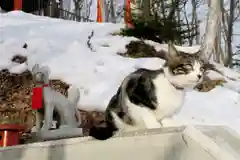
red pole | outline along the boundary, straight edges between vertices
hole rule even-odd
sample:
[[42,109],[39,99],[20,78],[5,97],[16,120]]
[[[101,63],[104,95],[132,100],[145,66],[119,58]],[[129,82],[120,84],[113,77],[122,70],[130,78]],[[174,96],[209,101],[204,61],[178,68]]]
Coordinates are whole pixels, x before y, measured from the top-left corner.
[[132,22],[131,11],[131,0],[125,0],[125,14],[124,16],[125,24],[128,26],[126,27],[133,28]]
[[14,0],[14,10],[22,10],[22,0]]
[[100,23],[103,21],[102,12],[102,5],[101,0],[97,0],[97,22],[101,22]]

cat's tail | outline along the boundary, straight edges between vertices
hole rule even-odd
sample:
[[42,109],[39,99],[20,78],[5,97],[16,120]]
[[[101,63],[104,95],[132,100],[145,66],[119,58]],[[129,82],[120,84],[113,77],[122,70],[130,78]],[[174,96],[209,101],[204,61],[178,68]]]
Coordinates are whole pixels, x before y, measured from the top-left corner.
[[123,110],[123,112],[127,113],[128,112],[127,110],[128,108],[126,102],[127,104],[126,99],[126,97],[128,97],[126,90],[128,89],[126,89],[129,83],[129,81],[134,79],[137,80],[140,76],[140,74],[138,74],[135,72],[133,72],[133,73],[129,75],[122,81],[121,86],[120,98],[118,99],[120,99],[119,104],[120,102],[119,106],[121,106]]
[[89,136],[90,136],[98,140],[106,140],[112,137],[116,131],[117,129],[112,125],[108,123],[107,122],[106,126],[92,126],[89,131]]

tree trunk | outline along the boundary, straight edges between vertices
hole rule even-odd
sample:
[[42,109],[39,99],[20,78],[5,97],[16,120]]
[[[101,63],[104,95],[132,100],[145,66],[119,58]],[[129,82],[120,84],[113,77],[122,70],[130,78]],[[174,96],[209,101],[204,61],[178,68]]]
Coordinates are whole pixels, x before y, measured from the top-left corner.
[[143,10],[143,16],[144,20],[146,20],[150,19],[151,14],[150,11],[151,7],[150,6],[150,0],[144,0],[142,2],[144,3],[142,4]]
[[221,34],[220,29],[221,31],[221,26],[219,25],[217,30],[220,32],[217,32],[215,39],[215,43],[214,41],[215,45],[215,52],[217,52],[213,55],[214,57],[215,62],[219,63],[223,63],[223,56],[222,56],[223,54],[221,46]]
[[198,22],[197,9],[197,5],[196,0],[192,0],[192,27],[196,27],[195,28],[192,33],[193,35],[196,34],[196,44],[200,44],[200,37],[198,32],[199,28]]
[[110,13],[111,21],[112,23],[116,23],[117,19],[116,21],[116,15],[115,8],[116,8],[114,4],[115,4],[115,1],[114,0],[110,0]]
[[234,8],[235,0],[230,0],[230,12],[228,20],[228,27],[227,42],[227,50],[228,48],[227,52],[228,56],[227,57],[227,64],[225,65],[230,65],[228,66],[232,67],[232,39],[233,29],[234,13]]
[[72,1],[70,0],[62,0],[63,8],[64,10],[71,11],[71,5]]
[[217,54],[216,51],[214,43],[215,42],[215,38],[220,31],[219,31],[220,19],[221,12],[220,5],[220,1],[218,0],[214,0],[210,2],[209,6],[207,22],[205,36],[204,41],[202,45],[202,51],[206,60],[209,60],[212,56],[213,54]]
[[110,20],[110,8],[109,10],[110,1],[106,0],[103,0],[102,2],[102,6],[103,16],[104,22],[109,22]]

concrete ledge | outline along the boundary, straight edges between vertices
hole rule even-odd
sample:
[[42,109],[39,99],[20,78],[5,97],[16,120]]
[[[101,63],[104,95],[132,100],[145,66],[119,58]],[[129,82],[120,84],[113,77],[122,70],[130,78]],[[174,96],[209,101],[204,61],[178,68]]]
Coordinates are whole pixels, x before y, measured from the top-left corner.
[[221,148],[229,152],[236,157],[240,157],[240,135],[235,131],[225,126],[196,126],[197,129],[210,138]]
[[37,133],[36,132],[34,133],[33,131],[32,135],[32,139],[28,141],[31,143],[32,142],[37,142],[49,140],[56,140],[70,138],[82,137],[83,133],[82,128],[62,128],[64,129],[53,130],[45,131],[41,131]]
[[[34,159],[47,160],[69,160],[67,159],[76,160],[93,160],[97,159],[104,160],[121,160],[125,159],[148,160],[222,160],[239,160],[240,158],[237,154],[233,154],[224,148],[220,146],[209,136],[196,127],[187,126],[189,127],[181,126],[183,127],[176,127],[156,129],[124,133],[120,133],[114,137],[105,141],[94,140],[90,137],[75,138],[52,141],[35,143],[24,145],[2,148],[0,150],[0,160],[30,160]],[[230,148],[236,149],[238,146],[230,144]],[[214,130],[214,126],[207,129],[209,133],[212,127]],[[240,143],[240,139],[234,139],[237,141]],[[230,133],[228,137],[232,137]]]

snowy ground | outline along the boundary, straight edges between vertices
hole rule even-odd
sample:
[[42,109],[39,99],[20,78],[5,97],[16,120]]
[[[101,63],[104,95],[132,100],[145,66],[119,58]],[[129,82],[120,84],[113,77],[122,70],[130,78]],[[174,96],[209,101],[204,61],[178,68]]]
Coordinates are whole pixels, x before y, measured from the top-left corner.
[[[70,84],[77,85],[81,92],[81,98],[79,105],[82,109],[91,110],[104,110],[110,99],[125,76],[134,70],[139,67],[156,68],[160,67],[164,61],[156,58],[145,58],[139,59],[123,58],[115,53],[125,51],[125,45],[135,38],[125,38],[118,36],[113,36],[109,34],[117,30],[124,25],[118,24],[75,23],[75,22],[34,16],[29,14],[25,14],[21,12],[13,12],[6,14],[0,14],[0,69],[7,68],[14,72],[20,72],[27,68],[31,68],[34,63],[38,63],[49,66],[51,70],[51,77],[61,79]],[[221,124],[229,126],[240,132],[240,94],[238,93],[240,89],[240,82],[230,82],[232,90],[224,87],[219,87],[207,93],[201,93],[194,91],[188,92],[183,110],[175,118],[185,124]],[[10,60],[14,54],[20,54],[28,57],[28,66],[25,64],[13,64]],[[87,45],[87,40],[93,29],[94,35],[91,41],[94,52],[89,49]],[[240,77],[240,75],[232,71],[225,70],[228,75]],[[22,48],[24,43],[28,43],[28,50]],[[157,49],[165,48],[166,46],[158,44]],[[194,51],[199,48],[193,47],[185,49]]]

